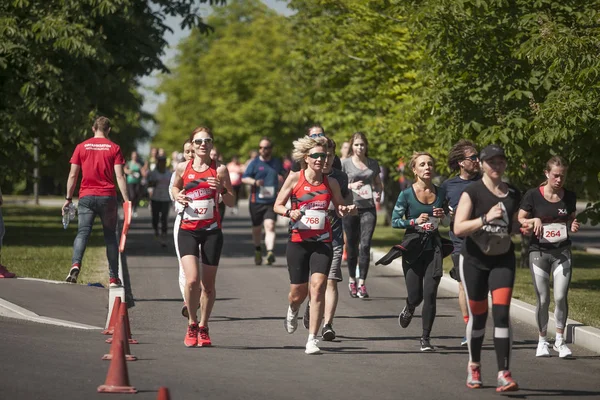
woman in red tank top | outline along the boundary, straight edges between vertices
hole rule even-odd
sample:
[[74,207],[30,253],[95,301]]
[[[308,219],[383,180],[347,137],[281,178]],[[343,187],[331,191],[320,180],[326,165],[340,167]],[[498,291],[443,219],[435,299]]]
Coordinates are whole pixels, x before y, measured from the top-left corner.
[[[327,139],[323,137],[304,137],[294,142],[293,158],[301,164],[301,171],[290,173],[279,193],[274,205],[275,212],[290,219],[290,236],[286,251],[290,282],[289,304],[287,316],[284,325],[288,333],[293,333],[297,327],[297,313],[308,294],[310,279],[310,324],[309,335],[305,350],[306,354],[318,354],[320,351],[316,337],[323,317],[325,291],[333,254],[331,242],[332,238],[331,226],[327,214],[330,202],[332,202],[340,215],[344,216],[351,212],[355,206],[346,206],[336,179],[328,180],[323,173],[327,154]],[[291,199],[291,209],[286,208],[286,202]]]
[[[188,327],[184,342],[187,347],[208,346],[212,345],[208,332],[208,321],[216,298],[215,283],[217,269],[223,244],[223,238],[218,205],[219,193],[227,206],[232,206],[235,200],[227,168],[217,161],[210,158],[210,151],[213,146],[213,135],[209,128],[199,127],[193,131],[191,139],[195,152],[195,157],[187,163],[178,163],[172,189],[173,198],[185,207],[181,215],[181,224],[176,242],[186,280],[185,289],[185,300],[188,305],[200,303],[201,313],[200,323],[198,320],[196,307],[188,307]],[[202,268],[200,277],[199,257],[202,257]]]

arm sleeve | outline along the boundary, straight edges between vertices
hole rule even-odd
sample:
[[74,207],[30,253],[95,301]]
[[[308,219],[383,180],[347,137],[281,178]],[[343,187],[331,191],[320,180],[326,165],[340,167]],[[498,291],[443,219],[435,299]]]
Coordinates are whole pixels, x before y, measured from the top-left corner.
[[403,190],[399,195],[394,208],[392,215],[391,224],[393,228],[405,229],[411,226],[411,220],[403,219],[406,213],[408,208],[408,203]]
[[79,145],[77,145],[70,160],[70,164],[81,165],[80,150],[81,146]]
[[121,150],[119,146],[116,146],[116,151],[114,164],[117,165],[121,165],[125,164],[124,158],[122,154]]

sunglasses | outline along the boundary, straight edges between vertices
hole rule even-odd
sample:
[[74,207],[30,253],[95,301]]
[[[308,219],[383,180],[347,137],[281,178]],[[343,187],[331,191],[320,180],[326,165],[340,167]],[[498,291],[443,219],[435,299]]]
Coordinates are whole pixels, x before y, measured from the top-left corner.
[[479,160],[479,156],[477,155],[472,155],[468,157],[465,157],[465,160],[477,161]]
[[194,139],[193,142],[194,143],[197,145],[207,144],[211,144],[213,141],[213,139],[211,138],[197,138],[199,139]]
[[315,134],[310,134],[309,137],[312,138],[325,137],[325,134],[323,133],[313,133]]
[[263,149],[267,150],[272,148],[272,146],[259,146],[259,149]]
[[319,159],[323,159],[323,160],[327,158],[327,154],[325,153],[311,153],[313,154],[308,154],[309,157],[316,160]]

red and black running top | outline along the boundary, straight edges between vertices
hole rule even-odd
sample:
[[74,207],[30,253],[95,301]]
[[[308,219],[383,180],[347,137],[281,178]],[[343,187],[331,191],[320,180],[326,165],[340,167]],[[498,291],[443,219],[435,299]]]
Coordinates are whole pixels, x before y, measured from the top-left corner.
[[327,216],[329,205],[332,199],[331,190],[326,176],[323,176],[323,180],[321,184],[317,185],[313,185],[308,182],[305,177],[304,170],[301,170],[299,180],[292,190],[291,199],[291,206],[292,210],[298,209],[303,212],[302,218],[297,221],[290,221],[290,242],[332,242],[332,234],[330,222]]
[[194,160],[190,160],[187,165],[183,175],[183,183],[186,196],[192,200],[189,203],[185,208],[182,216],[181,229],[188,230],[208,230],[221,229],[221,220],[218,208],[218,194],[216,190],[210,188],[208,182],[208,178],[213,177],[217,178],[216,163],[213,159],[208,169],[202,172],[195,171],[192,166]]

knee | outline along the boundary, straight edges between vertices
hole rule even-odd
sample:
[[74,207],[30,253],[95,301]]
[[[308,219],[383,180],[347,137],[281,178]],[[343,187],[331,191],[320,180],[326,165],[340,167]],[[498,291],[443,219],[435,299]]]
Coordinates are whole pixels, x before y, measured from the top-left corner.
[[196,277],[187,275],[185,276],[186,282],[186,286],[192,288],[199,287],[200,283],[200,281],[198,277]]
[[307,294],[305,290],[292,290],[289,295],[289,299],[291,303],[299,303],[303,302],[306,297],[306,293]]
[[556,305],[561,305],[565,303],[566,301],[566,295],[564,294],[555,292],[555,297],[554,295]]
[[359,246],[359,250],[361,254],[365,255],[369,255],[370,247],[371,247],[369,243],[361,243]]

